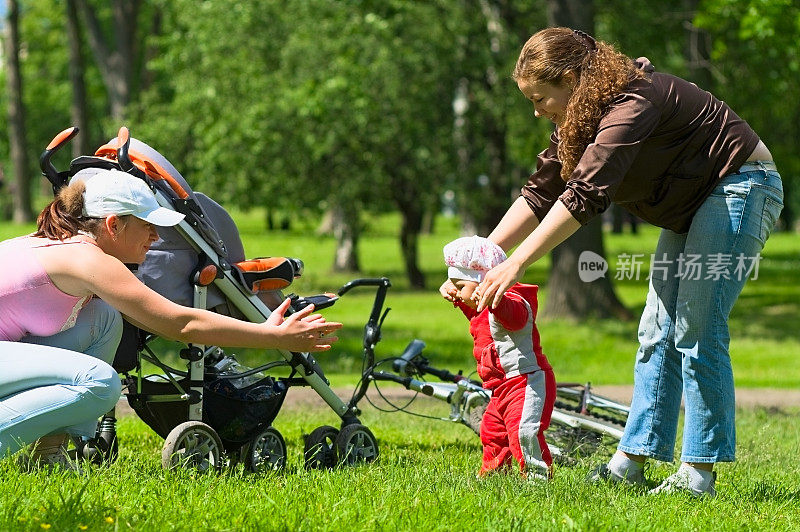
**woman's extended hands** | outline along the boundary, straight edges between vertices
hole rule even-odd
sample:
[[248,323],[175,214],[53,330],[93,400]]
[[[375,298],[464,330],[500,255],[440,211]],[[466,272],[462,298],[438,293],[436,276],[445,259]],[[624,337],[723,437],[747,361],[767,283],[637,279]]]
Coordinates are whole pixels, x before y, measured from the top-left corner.
[[309,305],[285,318],[284,316],[290,305],[290,300],[286,298],[272,313],[265,324],[278,328],[278,348],[296,352],[324,351],[330,349],[333,343],[338,340],[338,336],[327,336],[332,332],[341,328],[343,324],[336,322],[327,322],[324,317],[319,314],[311,314],[314,305]]
[[506,290],[517,282],[524,272],[523,268],[515,261],[510,258],[509,259],[488,271],[484,279],[473,293],[473,298],[477,304],[477,311],[480,312],[488,306],[496,308]]

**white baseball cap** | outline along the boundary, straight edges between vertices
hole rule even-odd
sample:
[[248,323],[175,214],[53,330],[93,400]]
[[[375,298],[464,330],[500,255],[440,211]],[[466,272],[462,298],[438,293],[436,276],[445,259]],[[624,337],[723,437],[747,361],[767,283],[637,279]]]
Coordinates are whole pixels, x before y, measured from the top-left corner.
[[481,282],[488,271],[506,260],[506,254],[498,245],[484,237],[480,237],[476,236],[459,238],[445,245],[443,250],[445,263],[448,267],[448,278],[456,279]]
[[132,215],[155,225],[166,227],[175,225],[184,219],[185,215],[159,205],[153,192],[143,180],[118,170],[99,170],[83,178],[85,184],[83,217],[102,218],[112,215]]

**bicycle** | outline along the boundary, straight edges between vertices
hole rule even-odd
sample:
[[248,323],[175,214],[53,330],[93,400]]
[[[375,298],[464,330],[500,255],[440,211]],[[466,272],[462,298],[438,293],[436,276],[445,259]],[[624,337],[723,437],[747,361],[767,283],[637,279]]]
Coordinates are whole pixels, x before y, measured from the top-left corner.
[[[339,297],[356,287],[369,286],[377,288],[370,317],[364,328],[362,378],[348,406],[357,411],[357,403],[365,397],[377,409],[387,412],[402,412],[462,424],[479,434],[481,420],[491,397],[491,391],[483,389],[480,382],[463,375],[461,371],[455,373],[433,366],[423,354],[425,342],[419,339],[412,340],[400,356],[376,360],[375,348],[381,339],[381,328],[390,308],[383,309],[387,292],[391,284],[388,278],[358,279],[345,284],[338,292]],[[611,454],[621,438],[629,410],[627,405],[593,393],[590,383],[557,382],[557,395],[549,429],[544,433],[552,454],[560,463],[570,463],[599,452]],[[394,382],[407,389],[450,404],[450,414],[447,418],[418,414],[407,409],[418,396],[414,395],[403,407],[394,404],[378,388],[378,382]],[[379,395],[391,409],[381,408],[365,395],[370,385],[374,385]],[[424,381],[426,375],[435,376],[440,382]],[[380,368],[390,363],[392,372]]]

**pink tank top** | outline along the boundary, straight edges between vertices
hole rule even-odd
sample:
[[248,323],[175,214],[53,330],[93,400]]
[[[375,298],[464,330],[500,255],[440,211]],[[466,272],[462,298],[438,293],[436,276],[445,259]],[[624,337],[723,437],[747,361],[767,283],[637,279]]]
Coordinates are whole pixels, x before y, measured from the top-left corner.
[[17,341],[28,335],[41,336],[49,336],[74,327],[79,311],[92,296],[78,297],[64,293],[55,286],[42,265],[33,253],[31,249],[56,245],[91,244],[82,240],[54,241],[26,236],[8,240],[0,243],[0,340]]

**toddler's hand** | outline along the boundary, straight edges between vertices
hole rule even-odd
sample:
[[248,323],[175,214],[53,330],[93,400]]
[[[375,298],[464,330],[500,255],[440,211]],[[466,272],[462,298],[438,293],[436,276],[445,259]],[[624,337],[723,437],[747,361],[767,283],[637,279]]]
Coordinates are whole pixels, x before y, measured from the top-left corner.
[[441,286],[439,290],[442,297],[446,300],[450,302],[456,302],[458,292],[455,286],[450,279],[447,279]]

